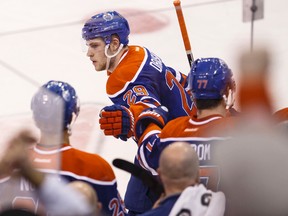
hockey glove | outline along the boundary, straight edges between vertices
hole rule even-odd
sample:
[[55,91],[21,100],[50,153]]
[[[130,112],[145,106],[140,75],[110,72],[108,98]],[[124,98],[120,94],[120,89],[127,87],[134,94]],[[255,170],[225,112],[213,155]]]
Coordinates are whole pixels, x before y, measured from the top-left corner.
[[148,108],[142,111],[138,117],[135,123],[135,127],[134,132],[135,130],[135,137],[138,141],[143,134],[145,130],[151,122],[157,125],[162,129],[167,122],[168,120],[168,109],[164,106],[159,106],[155,108]]
[[100,120],[99,118],[100,128],[105,131],[104,132],[105,135],[112,135],[117,138],[119,138],[124,141],[125,141],[133,135],[134,122],[134,118],[132,112],[127,108],[123,106],[119,105],[110,105],[112,106],[107,106],[102,109],[100,113]]

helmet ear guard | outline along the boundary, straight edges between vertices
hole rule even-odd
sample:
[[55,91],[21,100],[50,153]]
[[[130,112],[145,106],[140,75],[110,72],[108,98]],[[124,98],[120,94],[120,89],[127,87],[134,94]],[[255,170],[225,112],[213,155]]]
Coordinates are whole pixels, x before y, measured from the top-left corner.
[[231,78],[231,82],[228,85],[227,90],[228,88],[228,92],[227,96],[225,95],[223,95],[223,97],[225,101],[226,105],[226,109],[230,109],[234,105],[235,101],[234,94],[236,91],[236,83],[232,76]]
[[224,93],[223,97],[225,101],[226,107],[226,109],[230,109],[234,104],[235,102],[234,93],[235,92],[231,89],[228,90],[228,94],[227,97]]

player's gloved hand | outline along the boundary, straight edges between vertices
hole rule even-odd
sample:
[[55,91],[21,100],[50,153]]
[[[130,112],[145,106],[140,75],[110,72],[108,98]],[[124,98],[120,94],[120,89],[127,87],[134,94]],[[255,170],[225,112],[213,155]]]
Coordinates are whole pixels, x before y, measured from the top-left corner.
[[134,133],[136,140],[140,140],[139,139],[142,135],[147,127],[150,123],[154,123],[160,127],[162,129],[167,122],[168,120],[168,109],[164,106],[159,106],[155,108],[148,108],[142,111],[138,117],[135,123],[135,130],[134,128],[135,134]]
[[125,141],[133,135],[134,122],[134,118],[132,112],[127,108],[123,106],[115,104],[116,105],[107,106],[102,109],[100,113],[100,120],[99,118],[100,128],[105,131],[104,132],[105,135],[112,135],[117,138],[119,138],[124,141]]

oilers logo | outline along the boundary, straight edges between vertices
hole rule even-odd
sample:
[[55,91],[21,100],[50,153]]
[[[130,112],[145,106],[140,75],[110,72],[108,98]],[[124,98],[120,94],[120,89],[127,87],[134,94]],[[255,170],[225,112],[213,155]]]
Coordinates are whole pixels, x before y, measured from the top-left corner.
[[112,20],[114,15],[110,13],[104,13],[103,15],[103,19],[106,21],[111,21]]

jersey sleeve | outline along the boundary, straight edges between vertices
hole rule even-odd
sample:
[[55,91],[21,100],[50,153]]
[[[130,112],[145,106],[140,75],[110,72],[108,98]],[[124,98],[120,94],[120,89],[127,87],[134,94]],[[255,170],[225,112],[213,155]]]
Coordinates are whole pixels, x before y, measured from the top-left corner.
[[113,170],[110,164],[103,158],[99,155],[85,152],[75,149],[71,149],[70,151],[62,155],[62,170],[66,170],[63,174],[69,182],[76,180],[81,180],[86,182],[90,184],[95,190],[98,196],[99,200],[102,204],[102,208],[103,214],[114,215],[125,215],[126,211],[123,199],[120,195],[118,189],[117,181]]
[[[158,168],[159,164],[159,158],[161,153],[166,146],[170,144],[170,142],[162,142],[160,138],[162,131],[160,127],[153,123],[151,123],[147,128],[143,134],[139,141],[139,147],[137,153],[137,158],[139,162],[140,165],[145,169],[149,171],[154,175],[157,175],[156,169]],[[170,125],[166,125],[165,127],[166,127]]]
[[143,134],[140,138],[138,143],[139,149],[138,147],[137,158],[141,166],[146,169],[150,171],[153,175],[157,175],[156,169],[158,168],[159,164],[159,159],[160,155],[164,148],[176,140],[174,137],[183,136],[183,130],[185,130],[187,122],[191,117],[183,117],[172,120],[166,124],[164,128],[162,129],[158,126],[156,124],[152,123],[147,127]]
[[168,66],[167,69],[174,75],[177,80],[181,85],[182,86],[186,89],[189,87],[188,78],[189,77],[185,74],[172,68]]
[[190,114],[192,109],[192,102],[190,97],[184,88],[187,84],[187,80],[185,75],[165,65],[159,57],[145,48],[136,46],[131,46],[116,68],[108,78],[106,86],[106,92],[113,103],[122,105],[130,109],[135,116],[139,116],[140,112],[149,107],[153,108],[162,105],[168,108],[169,112],[168,120],[170,120],[180,116],[186,116]]

